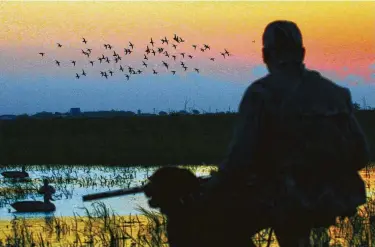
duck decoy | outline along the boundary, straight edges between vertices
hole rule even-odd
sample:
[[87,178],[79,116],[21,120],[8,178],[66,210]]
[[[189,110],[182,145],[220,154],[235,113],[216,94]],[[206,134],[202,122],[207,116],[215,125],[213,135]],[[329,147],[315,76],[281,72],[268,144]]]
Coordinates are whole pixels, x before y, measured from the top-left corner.
[[56,192],[55,188],[53,186],[49,185],[49,181],[48,179],[44,179],[43,182],[43,186],[40,187],[38,191],[38,194],[44,194],[48,193],[53,194]]
[[48,192],[44,194],[44,201],[22,201],[16,202],[10,205],[18,212],[51,212],[56,210],[56,209],[55,205],[49,200],[53,200],[51,195],[52,194]]
[[29,177],[29,175],[25,170],[25,166],[22,166],[22,171],[6,171],[1,173],[2,176],[6,178],[25,178]]

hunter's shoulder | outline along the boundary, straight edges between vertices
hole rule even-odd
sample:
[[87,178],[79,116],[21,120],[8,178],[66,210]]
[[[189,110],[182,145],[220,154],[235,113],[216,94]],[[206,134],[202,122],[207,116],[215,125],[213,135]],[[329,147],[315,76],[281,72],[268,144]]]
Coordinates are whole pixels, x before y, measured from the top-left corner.
[[350,90],[346,87],[339,85],[332,80],[324,76],[319,72],[314,70],[306,70],[307,76],[312,85],[318,86],[320,90],[324,90],[324,92],[329,92],[345,97],[350,97]]
[[245,95],[246,94],[261,94],[266,92],[267,88],[267,86],[269,83],[270,82],[269,75],[268,75],[254,81],[247,87]]

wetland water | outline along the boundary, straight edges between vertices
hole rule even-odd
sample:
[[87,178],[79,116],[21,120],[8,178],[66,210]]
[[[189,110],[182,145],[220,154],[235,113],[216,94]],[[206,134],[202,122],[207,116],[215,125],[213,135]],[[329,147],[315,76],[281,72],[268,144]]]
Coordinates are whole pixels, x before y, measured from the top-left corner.
[[[36,166],[26,166],[26,170],[31,178],[27,181],[21,182],[14,182],[8,179],[1,178],[0,183],[0,220],[11,220],[15,216],[20,217],[20,216],[29,218],[51,216],[73,216],[77,214],[81,216],[85,216],[85,208],[91,209],[91,204],[96,201],[82,202],[82,196],[86,194],[101,192],[123,188],[128,188],[141,185],[158,167],[119,167],[97,166],[85,166],[79,165],[75,166],[55,165],[40,165]],[[10,204],[16,201],[25,200],[43,200],[43,196],[36,193],[36,191],[42,184],[43,178],[49,178],[51,185],[55,187],[56,191],[53,197],[55,199],[56,211],[52,213],[15,213]],[[137,205],[149,210],[146,197],[142,193],[97,200],[103,202],[115,212],[119,215],[139,214]],[[366,172],[365,170],[361,171],[362,178],[366,181],[368,197],[374,198],[375,175],[374,169],[370,169]],[[190,169],[198,176],[208,175],[211,170],[216,168],[213,166],[184,166]],[[14,170],[21,170],[21,166],[4,166],[0,168],[0,172]]]
[[[40,165],[34,166],[26,166],[26,170],[29,174],[30,179],[23,181],[17,182],[1,177],[0,180],[0,220],[12,220],[14,216],[32,218],[36,217],[55,216],[72,216],[76,214],[83,216],[85,215],[85,208],[90,210],[93,202],[99,201],[103,202],[115,212],[119,215],[140,214],[136,207],[140,206],[146,209],[150,209],[143,193],[128,195],[86,202],[82,202],[82,196],[86,194],[95,193],[138,186],[147,181],[147,177],[160,167],[119,167],[97,166],[90,165],[86,166],[79,165],[75,166],[59,165]],[[53,195],[56,211],[52,213],[16,213],[10,204],[16,201],[27,200],[34,200],[43,201],[43,196],[36,193],[38,188],[43,185],[42,179],[48,178],[52,186],[56,188],[56,193]],[[216,168],[212,166],[184,166],[190,169],[198,176],[208,175],[211,170]],[[16,170],[21,171],[21,166],[4,166],[0,168],[0,173],[4,171],[12,171]]]

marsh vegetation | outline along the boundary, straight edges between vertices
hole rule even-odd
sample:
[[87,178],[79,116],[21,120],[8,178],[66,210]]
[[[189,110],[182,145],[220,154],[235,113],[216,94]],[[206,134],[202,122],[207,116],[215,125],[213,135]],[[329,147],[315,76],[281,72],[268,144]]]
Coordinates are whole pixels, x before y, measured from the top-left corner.
[[[206,115],[147,116],[116,117],[112,118],[44,119],[34,119],[30,118],[5,121],[0,121],[0,164],[16,164],[20,163],[35,164],[78,164],[117,165],[129,164],[138,165],[157,164],[161,165],[172,164],[215,164],[222,161],[232,136],[232,132],[237,114],[208,114]],[[375,126],[375,110],[362,110],[355,113],[368,138],[372,148],[372,161],[375,162],[375,132],[373,126]]]
[[[111,246],[153,247],[168,246],[165,227],[166,217],[149,208],[143,194],[132,195],[85,203],[81,201],[83,194],[136,186],[141,184],[159,167],[118,167],[96,166],[55,166],[42,165],[27,167],[30,176],[29,180],[15,181],[1,179],[0,190],[1,211],[0,218],[0,234],[1,246]],[[359,208],[357,215],[351,218],[337,219],[337,224],[329,229],[315,229],[311,236],[312,241],[319,247],[329,240],[330,246],[374,246],[375,226],[375,203],[374,198],[375,172],[373,168],[363,169],[361,174],[367,185],[368,203]],[[9,203],[26,198],[30,199],[39,197],[34,191],[41,185],[43,177],[48,177],[55,188],[57,192],[55,197],[57,209],[56,213],[22,214],[9,212]],[[268,240],[271,239],[272,246],[277,246],[277,241],[274,235],[269,238],[270,229],[264,229],[253,237],[255,243],[259,246],[267,246]],[[199,176],[205,175],[217,167],[213,166],[186,166]],[[1,171],[13,169],[20,169],[20,166],[1,167]],[[235,217],[240,217],[237,212],[227,212]]]

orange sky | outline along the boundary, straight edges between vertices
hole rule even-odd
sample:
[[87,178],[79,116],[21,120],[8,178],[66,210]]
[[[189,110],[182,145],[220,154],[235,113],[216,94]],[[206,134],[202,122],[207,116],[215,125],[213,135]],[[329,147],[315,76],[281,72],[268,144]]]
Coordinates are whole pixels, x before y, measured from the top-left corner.
[[[156,41],[156,47],[164,46],[159,40],[165,36],[171,41],[174,33],[185,39],[186,43],[179,44],[176,50],[168,46],[169,52],[178,54],[182,52],[193,55],[195,59],[184,58],[191,71],[184,72],[179,64],[182,58],[174,63],[169,57],[170,68],[179,69],[178,76],[171,78],[167,88],[158,88],[159,83],[141,87],[142,83],[151,83],[157,78],[152,76],[152,69],[158,70],[160,75],[171,75],[160,63],[164,58],[150,57],[149,66],[134,84],[128,84],[132,89],[121,89],[117,86],[105,89],[118,94],[107,107],[127,98],[129,103],[138,108],[139,102],[129,96],[145,94],[142,99],[151,97],[152,93],[159,90],[167,102],[160,102],[160,97],[156,97],[152,103],[144,101],[144,106],[173,104],[185,97],[188,92],[195,95],[202,92],[203,88],[182,88],[185,82],[193,79],[188,75],[197,76],[194,80],[200,81],[207,92],[201,96],[202,104],[217,104],[216,91],[229,99],[221,101],[222,105],[236,105],[239,100],[242,87],[265,73],[261,52],[261,38],[265,27],[269,22],[279,19],[286,19],[296,22],[302,32],[307,53],[305,61],[308,68],[318,70],[339,83],[353,85],[361,84],[373,87],[375,83],[375,2],[344,1],[326,2],[272,2],[268,1],[250,2],[131,2],[93,2],[72,1],[68,2],[1,2],[0,4],[0,66],[2,70],[0,74],[0,85],[2,75],[6,80],[2,96],[4,100],[11,99],[23,90],[26,98],[33,89],[33,99],[18,101],[12,107],[21,112],[27,104],[31,112],[35,100],[40,98],[42,94],[49,97],[45,102],[56,99],[52,91],[69,95],[74,91],[76,106],[85,104],[89,107],[103,107],[105,103],[98,103],[100,106],[92,106],[93,92],[99,92],[105,84],[99,73],[101,69],[112,69],[117,72],[117,77],[112,77],[112,81],[122,82],[124,78],[118,71],[119,64],[99,64],[92,67],[81,53],[81,49],[92,48],[92,60],[104,54],[112,57],[111,52],[104,49],[103,44],[110,43],[119,54],[130,42],[135,43],[134,52],[131,56],[123,56],[122,66],[134,66],[141,69],[144,51],[151,37]],[[375,99],[372,91],[367,88],[354,87],[356,100],[364,96]],[[199,48],[208,43],[212,48],[204,52],[196,51],[192,48],[192,44],[197,44]],[[82,68],[88,72],[87,81],[75,79],[75,75],[82,72]],[[227,86],[232,88],[237,96],[229,96],[221,91]],[[25,83],[31,80],[37,82],[43,81],[43,88],[38,83],[25,87]],[[223,58],[219,53],[228,50],[233,56]],[[78,86],[87,87],[79,97],[76,93]],[[61,60],[62,67],[56,67],[54,59]],[[65,102],[60,104],[63,109],[71,106]],[[47,103],[41,103],[38,109],[45,109]],[[77,67],[73,67],[70,60],[77,60]],[[88,40],[87,46],[82,43],[82,36]],[[62,49],[56,46],[57,42],[63,43]],[[125,90],[129,95],[123,96],[120,90]],[[199,67],[200,73],[196,74],[193,69]],[[45,52],[46,56],[42,58],[38,52]],[[241,85],[226,85],[238,81]],[[207,103],[207,97],[212,97],[212,103]],[[218,81],[228,83],[219,86]],[[68,98],[60,96],[62,102]],[[168,80],[157,76],[160,81]],[[210,61],[211,56],[215,58],[215,62]]]
[[[274,19],[287,19],[295,21],[302,30],[307,51],[306,61],[308,65],[322,69],[339,71],[344,67],[348,67],[348,72],[361,73],[364,77],[369,65],[374,62],[375,46],[375,34],[374,30],[375,16],[375,2],[30,2],[26,3],[16,2],[1,2],[0,19],[3,27],[0,31],[0,47],[5,50],[17,47],[24,54],[34,49],[55,50],[55,43],[59,41],[71,47],[79,49],[81,37],[86,37],[94,47],[99,47],[104,42],[110,42],[117,46],[125,46],[130,39],[136,44],[141,44],[145,46],[151,36],[161,38],[165,35],[172,37],[175,32],[184,37],[190,43],[208,43],[216,50],[216,54],[225,47],[235,55],[232,62],[239,66],[243,63],[261,63],[260,49],[261,47],[260,38],[266,24]],[[72,49],[63,53],[70,56],[76,50]],[[256,40],[255,44],[250,42]]]

